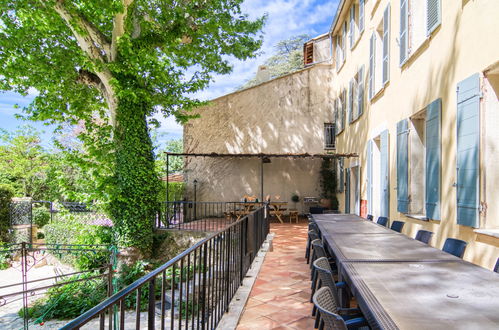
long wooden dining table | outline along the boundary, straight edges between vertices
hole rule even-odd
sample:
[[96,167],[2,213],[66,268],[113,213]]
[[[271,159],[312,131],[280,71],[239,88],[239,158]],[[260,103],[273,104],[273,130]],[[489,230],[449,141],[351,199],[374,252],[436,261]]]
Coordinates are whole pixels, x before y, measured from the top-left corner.
[[330,247],[338,265],[340,279],[348,283],[371,328],[380,329],[499,329],[499,274],[470,263],[399,233],[354,215],[334,214],[312,215],[321,232],[323,241]]

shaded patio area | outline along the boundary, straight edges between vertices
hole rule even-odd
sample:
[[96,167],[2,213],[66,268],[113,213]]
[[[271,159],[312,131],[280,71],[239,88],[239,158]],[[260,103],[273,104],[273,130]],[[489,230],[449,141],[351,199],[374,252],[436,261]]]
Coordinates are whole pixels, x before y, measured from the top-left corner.
[[297,224],[283,223],[285,224],[272,223],[270,231],[275,234],[273,241],[273,251],[268,252],[266,256],[240,320],[237,329],[241,330],[252,329],[313,329],[314,319],[311,315],[312,305],[309,301],[311,291],[310,270],[304,258],[307,236],[307,229],[308,223],[304,218]]

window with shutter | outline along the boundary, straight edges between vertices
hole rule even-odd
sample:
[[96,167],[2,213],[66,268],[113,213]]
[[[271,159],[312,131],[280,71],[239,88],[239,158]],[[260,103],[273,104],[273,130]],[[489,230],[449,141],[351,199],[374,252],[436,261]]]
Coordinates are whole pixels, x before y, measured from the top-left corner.
[[342,91],[341,100],[342,106],[341,121],[342,131],[345,127],[346,105],[346,90],[344,90]]
[[345,21],[343,25],[342,40],[342,64],[345,62],[346,58],[346,51],[347,27],[347,22]]
[[353,85],[354,87],[353,79],[352,79],[349,84],[348,97],[348,113],[349,123],[350,123],[354,120],[353,105]]
[[355,41],[355,5],[353,4],[350,8],[350,27],[349,31],[350,47],[351,49],[354,45]]
[[324,149],[328,150],[329,149],[335,149],[335,125],[332,123],[324,123]]
[[408,156],[408,138],[409,132],[408,125],[408,121],[409,120],[405,119],[397,123],[397,208],[398,212],[407,213],[409,212],[409,191],[408,168],[409,161]]
[[357,80],[358,86],[358,114],[359,118],[363,113],[364,109],[364,65],[362,65],[359,71]]
[[479,169],[480,125],[480,77],[478,73],[458,83],[457,89],[457,180],[456,184],[457,188],[457,223],[464,226],[478,227],[479,223],[479,215],[478,211],[479,203]]
[[428,106],[426,111],[425,130],[426,139],[425,170],[425,176],[426,182],[425,186],[426,190],[425,197],[426,217],[429,219],[440,220],[440,182],[441,160],[441,144],[440,127],[441,105],[441,99],[437,99]]
[[427,36],[431,36],[429,35],[440,25],[441,21],[441,0],[428,0],[426,1],[427,7],[427,25],[426,23],[427,31]]
[[337,135],[340,133],[341,129],[339,122],[339,112],[338,99],[335,99],[333,103],[334,105],[334,115],[335,131],[335,135]]
[[370,45],[369,66],[369,99],[373,99],[375,91],[374,85],[375,73],[375,47],[376,39],[374,31],[370,39]]
[[314,46],[313,42],[308,43],[304,44],[304,64],[305,66],[313,63],[313,54]]
[[399,37],[400,41],[400,66],[406,61],[408,49],[408,0],[401,0],[400,5],[400,33]]
[[388,4],[384,11],[383,20],[383,52],[382,75],[382,82],[383,86],[388,82],[389,78],[389,50],[390,44],[389,40],[390,36],[390,4]]
[[359,34],[363,32],[364,30],[364,10],[365,12],[364,4],[364,0],[360,0],[359,3]]

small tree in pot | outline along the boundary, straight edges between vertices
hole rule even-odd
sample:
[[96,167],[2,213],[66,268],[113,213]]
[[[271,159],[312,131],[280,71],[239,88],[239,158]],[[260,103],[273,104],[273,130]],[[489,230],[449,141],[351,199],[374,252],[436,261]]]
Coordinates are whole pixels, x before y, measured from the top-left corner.
[[298,203],[300,199],[300,198],[297,194],[293,194],[291,198],[291,200],[294,204],[294,209],[298,208],[296,207],[296,203]]
[[339,203],[336,196],[337,186],[337,163],[336,159],[327,158],[323,158],[321,166],[320,175],[320,183],[322,190],[322,196],[321,205],[327,208],[331,208],[333,210],[338,210]]

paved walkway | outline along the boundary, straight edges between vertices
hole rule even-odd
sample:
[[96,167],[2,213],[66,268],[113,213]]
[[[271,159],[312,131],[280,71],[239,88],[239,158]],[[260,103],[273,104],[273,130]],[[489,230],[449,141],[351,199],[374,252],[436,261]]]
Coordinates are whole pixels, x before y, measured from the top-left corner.
[[305,219],[298,224],[271,224],[271,232],[275,233],[272,252],[268,252],[266,256],[238,325],[237,330],[256,329],[313,329],[314,320],[311,316],[312,305],[309,301],[311,291],[310,270],[304,258],[306,244],[308,223]]

